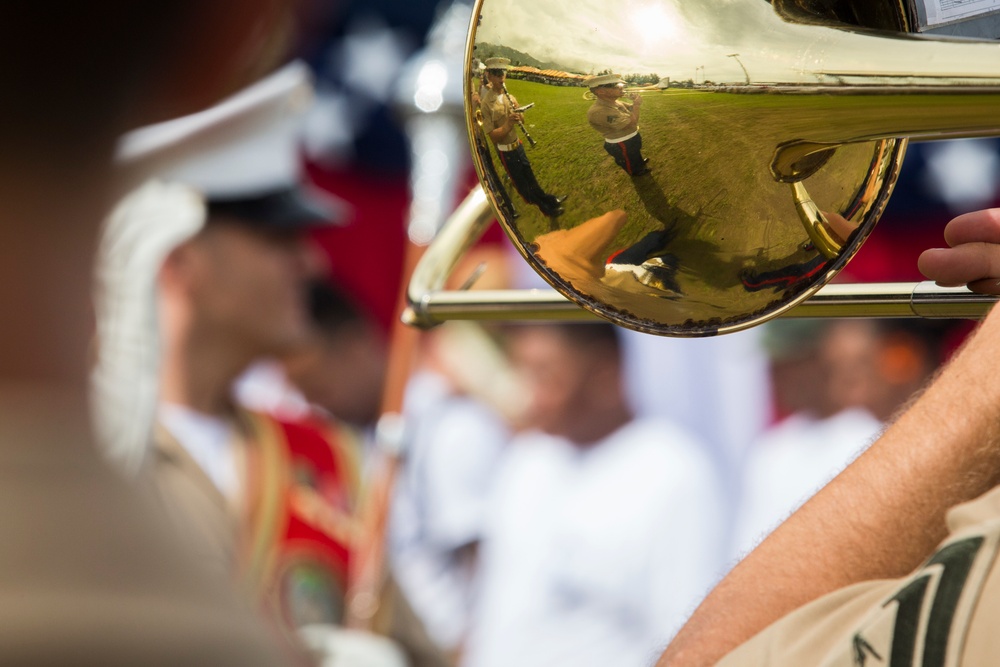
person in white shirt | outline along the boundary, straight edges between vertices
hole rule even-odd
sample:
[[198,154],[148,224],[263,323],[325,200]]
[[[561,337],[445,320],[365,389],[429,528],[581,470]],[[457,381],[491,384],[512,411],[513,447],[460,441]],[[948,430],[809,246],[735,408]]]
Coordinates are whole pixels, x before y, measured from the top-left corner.
[[523,377],[528,397],[527,421],[533,428],[515,437],[499,470],[484,532],[477,604],[463,662],[466,667],[555,665],[637,667],[651,662],[722,572],[725,517],[723,499],[715,471],[701,443],[668,421],[635,419],[624,397],[617,331],[604,323],[514,327],[508,335],[512,361]]
[[[409,432],[393,500],[389,534],[392,560],[400,583],[433,637],[453,654],[460,653],[468,628],[485,513],[501,457],[510,439],[510,423],[516,421],[522,404],[513,375],[495,331],[471,322],[453,322],[427,333],[421,340],[420,368],[409,378],[404,403],[404,419]],[[500,271],[486,278],[486,284],[504,285],[505,276]],[[480,248],[475,254],[479,259],[493,252]]]
[[393,503],[390,536],[393,563],[400,582],[433,637],[451,651],[459,650],[467,628],[479,546],[482,535],[485,509],[496,474],[497,464],[510,437],[507,425],[498,413],[477,397],[464,393],[438,372],[423,370],[411,378],[407,391],[406,416],[412,429]]

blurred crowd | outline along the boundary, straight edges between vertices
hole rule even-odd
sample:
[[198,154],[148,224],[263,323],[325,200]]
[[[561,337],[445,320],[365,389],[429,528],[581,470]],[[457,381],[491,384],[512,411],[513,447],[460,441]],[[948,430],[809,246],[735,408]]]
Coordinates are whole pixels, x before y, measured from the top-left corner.
[[[231,582],[286,640],[323,665],[506,666],[650,664],[716,581],[772,529],[859,454],[932,375],[967,332],[963,323],[898,320],[780,320],[754,330],[713,339],[660,339],[600,323],[509,325],[447,324],[419,334],[398,324],[398,303],[414,221],[440,222],[474,181],[456,101],[445,92],[434,124],[413,110],[413,71],[438,57],[460,63],[464,46],[451,27],[466,25],[472,8],[458,2],[303,2],[283,65],[205,111],[131,131],[119,145],[117,160],[144,176],[104,222],[98,260],[93,382],[95,418],[107,457],[162,504],[180,542],[218,578]],[[996,166],[997,145],[981,141],[911,149],[893,206],[845,279],[914,280],[917,251],[933,243],[944,220],[957,212],[996,202],[996,192],[952,186],[972,154]],[[493,228],[466,261],[487,266],[472,289],[538,284],[502,235]],[[436,194],[439,209],[417,206],[422,147],[454,145]],[[901,206],[926,197],[918,210]]]

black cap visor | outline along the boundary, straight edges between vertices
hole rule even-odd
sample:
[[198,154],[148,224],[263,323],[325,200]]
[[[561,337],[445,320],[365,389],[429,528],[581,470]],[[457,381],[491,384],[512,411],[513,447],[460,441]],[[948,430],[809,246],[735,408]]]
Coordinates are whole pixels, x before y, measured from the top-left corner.
[[348,205],[330,195],[303,187],[292,187],[255,196],[232,199],[209,199],[208,204],[209,219],[216,217],[234,218],[243,221],[277,229],[294,229],[320,227],[347,224]]

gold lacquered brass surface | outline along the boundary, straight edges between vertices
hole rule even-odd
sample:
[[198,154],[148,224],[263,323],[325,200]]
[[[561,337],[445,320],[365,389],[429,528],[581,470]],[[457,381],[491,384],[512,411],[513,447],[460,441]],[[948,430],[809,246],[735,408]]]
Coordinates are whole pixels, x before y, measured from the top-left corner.
[[[515,67],[507,73],[506,86],[519,105],[534,103],[523,119],[537,146],[523,145],[538,183],[548,194],[567,195],[561,216],[550,217],[520,196],[478,120],[469,85],[468,116],[477,169],[500,221],[531,265],[560,292],[589,310],[633,329],[666,335],[703,336],[746,328],[787,311],[828,282],[854,255],[882,212],[902,159],[906,138],[931,139],[1000,134],[1000,46],[990,43],[948,42],[895,32],[908,24],[898,2],[868,0],[853,14],[846,1],[840,9],[813,13],[807,0],[625,0],[614,3],[595,0],[479,0],[467,55],[470,78],[473,61],[506,55],[514,65],[537,61],[546,72]],[[639,132],[650,172],[631,176],[605,151],[605,138],[588,124],[588,112],[594,100],[582,77],[611,71],[627,78],[626,97],[640,94]],[[866,28],[837,22],[860,17],[881,24]]]

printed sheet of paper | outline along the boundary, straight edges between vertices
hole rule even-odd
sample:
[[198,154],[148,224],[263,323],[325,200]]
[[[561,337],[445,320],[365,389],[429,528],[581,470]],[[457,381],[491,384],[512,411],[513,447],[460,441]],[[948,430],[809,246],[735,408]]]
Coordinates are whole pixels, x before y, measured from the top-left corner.
[[1000,0],[917,0],[923,3],[926,13],[928,26],[936,25],[966,19],[1000,10]]

